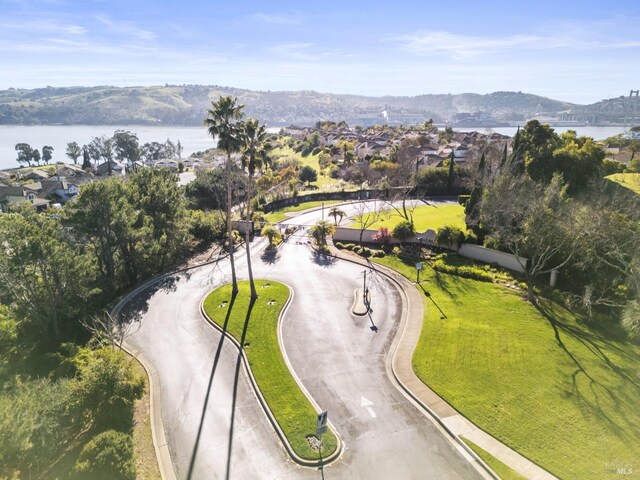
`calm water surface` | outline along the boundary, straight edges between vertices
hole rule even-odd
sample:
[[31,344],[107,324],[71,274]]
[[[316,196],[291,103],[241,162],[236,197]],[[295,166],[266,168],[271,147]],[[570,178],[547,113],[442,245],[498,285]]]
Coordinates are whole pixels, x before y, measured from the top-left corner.
[[[65,153],[67,143],[74,141],[81,146],[90,142],[93,137],[104,135],[111,136],[115,130],[128,130],[137,134],[141,144],[154,141],[163,142],[169,139],[175,143],[179,140],[183,148],[183,156],[188,156],[195,152],[205,150],[214,146],[214,142],[203,127],[134,126],[0,126],[0,169],[13,168],[18,166],[16,160],[15,143],[27,143],[41,151],[44,144],[54,147],[53,162],[59,161],[66,162],[70,161]],[[625,127],[571,127],[580,135],[587,135],[599,140],[624,132]],[[516,127],[494,128],[496,132],[511,136],[515,135]],[[466,131],[476,130],[484,133],[485,129],[480,127],[471,129],[460,129]],[[571,128],[554,128],[558,132],[563,132]],[[279,131],[275,127],[269,131]]]

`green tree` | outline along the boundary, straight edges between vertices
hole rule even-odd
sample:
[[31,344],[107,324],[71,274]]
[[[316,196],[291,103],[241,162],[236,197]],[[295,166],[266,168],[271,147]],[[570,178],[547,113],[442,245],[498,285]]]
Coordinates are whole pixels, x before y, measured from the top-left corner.
[[77,369],[76,382],[73,389],[73,396],[76,408],[90,417],[91,422],[95,428],[102,429],[110,427],[125,430],[131,429],[135,401],[143,396],[145,385],[144,378],[136,373],[131,367],[132,360],[122,354],[119,350],[111,348],[102,348],[94,350],[83,348],[73,360]]
[[318,176],[317,171],[310,166],[305,164],[300,170],[298,178],[302,182],[307,182],[307,185],[310,185],[311,182],[317,181]]
[[121,130],[114,131],[113,137],[115,154],[118,161],[128,163],[130,171],[136,171],[136,164],[140,158],[140,147],[137,135],[129,131]]
[[604,151],[589,137],[577,137],[574,132],[570,131],[560,136],[564,144],[552,152],[555,172],[562,174],[564,180],[568,185],[569,191],[574,192],[582,190],[593,180],[599,178],[602,174],[603,169]]
[[226,152],[227,156],[226,168],[227,178],[227,225],[229,254],[232,276],[232,291],[235,295],[238,290],[233,253],[234,249],[234,241],[232,225],[232,162],[231,155],[241,151],[243,147],[242,128],[241,122],[244,106],[237,104],[237,100],[229,96],[222,97],[216,102],[211,103],[212,108],[207,111],[208,116],[204,121],[208,132],[217,142],[217,148]]
[[[517,160],[521,155],[524,161],[524,165],[529,176],[535,181],[548,183],[557,169],[554,162],[553,153],[561,144],[561,140],[551,127],[545,124],[541,124],[536,120],[530,120],[520,132],[517,146],[514,141],[514,151],[512,155],[512,169]],[[513,173],[520,173],[519,170]]]
[[453,151],[452,151],[450,156],[447,180],[447,188],[449,193],[451,193],[453,188],[454,182],[455,155]]
[[326,236],[335,234],[335,226],[326,221],[320,220],[309,229],[309,235],[313,238],[315,242],[318,246],[322,246],[326,245]]
[[393,228],[392,235],[395,239],[402,243],[412,238],[415,234],[415,228],[413,223],[405,220],[399,223]]
[[72,478],[77,479],[84,479],[89,478],[97,480],[135,480],[136,472],[133,442],[131,435],[113,430],[108,430],[99,434],[84,446],[74,466]]
[[34,326],[33,331],[41,338],[56,343],[60,338],[60,323],[74,318],[82,311],[84,294],[82,276],[85,269],[84,260],[70,245],[56,217],[38,214],[30,203],[26,202],[0,216],[0,228],[3,246],[0,250],[0,279],[7,301],[16,305],[22,317],[27,318]]
[[267,140],[267,133],[265,125],[261,125],[257,120],[249,119],[242,126],[242,137],[244,141],[244,145],[241,158],[243,167],[247,170],[248,174],[246,206],[245,245],[247,258],[247,262],[251,294],[251,298],[254,299],[258,297],[253,278],[252,266],[250,252],[250,228],[252,192],[253,179],[256,169],[261,169],[269,163],[268,153],[271,148],[270,144]]
[[19,143],[15,145],[15,149],[17,153],[17,162],[22,164],[26,164],[30,166],[33,159],[33,149],[29,144],[25,143]]
[[275,227],[271,225],[265,225],[261,231],[261,235],[268,238],[269,244],[268,248],[274,248],[281,239],[281,235],[279,231]]
[[554,176],[548,185],[537,184],[525,175],[517,176],[502,174],[484,195],[481,206],[481,223],[489,232],[489,241],[512,253],[522,268],[528,288],[528,298],[534,302],[534,280],[539,276],[564,267],[579,250],[584,235],[573,203],[566,195],[566,187],[559,176]]
[[[336,225],[341,222],[341,221],[346,215],[346,213],[338,207],[332,207],[328,213],[328,216],[333,217],[334,221],[335,226]],[[338,220],[338,216],[339,218],[341,220]]]
[[40,165],[41,157],[40,151],[38,149],[34,149],[32,153],[32,159],[35,164],[36,162],[36,165]]
[[50,146],[46,145],[42,148],[42,160],[48,165],[52,158],[52,154],[54,150],[54,148]]
[[89,150],[87,145],[84,145],[82,149],[83,160],[82,167],[82,168],[86,170],[91,168],[91,164],[90,159]]
[[[208,169],[196,169],[196,178],[185,187],[185,194],[191,205],[203,210],[214,209],[226,210],[227,200],[226,196],[227,174],[225,168],[217,168]],[[231,178],[232,186],[232,205],[240,202],[246,198],[247,178],[235,165],[232,170]]]
[[66,156],[72,160],[74,164],[77,164],[78,160],[82,154],[82,150],[77,142],[68,142],[67,145],[66,152]]
[[186,215],[184,198],[178,183],[178,176],[167,169],[141,169],[130,176],[129,181],[126,185],[128,198],[137,214],[137,219],[134,226],[138,231],[137,237],[144,238],[145,249],[136,248],[144,263],[140,265],[143,274],[147,274],[168,266],[185,245],[186,241],[188,223]]
[[459,248],[464,240],[464,232],[460,228],[453,226],[448,225],[438,229],[436,233],[435,240],[439,245],[445,245],[451,250],[455,244]]
[[68,204],[65,210],[66,224],[72,228],[75,236],[87,246],[87,251],[94,256],[100,277],[100,285],[111,291],[116,291],[123,286],[121,274],[125,272],[130,284],[136,281],[138,272],[136,262],[137,233],[135,227],[138,216],[127,195],[126,186],[120,178],[112,177],[106,180],[85,185],[75,202]]

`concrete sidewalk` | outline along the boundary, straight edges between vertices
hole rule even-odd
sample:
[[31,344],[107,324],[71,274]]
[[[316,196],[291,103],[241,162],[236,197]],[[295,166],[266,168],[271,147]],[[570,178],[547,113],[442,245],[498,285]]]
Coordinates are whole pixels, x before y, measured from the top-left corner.
[[392,361],[392,370],[398,381],[415,400],[419,403],[454,437],[464,436],[514,470],[527,478],[534,480],[552,480],[556,477],[480,429],[458,412],[419,379],[413,370],[412,358],[419,339],[423,323],[424,309],[422,296],[414,284],[398,273],[381,265],[371,263],[359,256],[346,254],[332,246],[331,251],[334,256],[370,267],[374,265],[375,269],[381,271],[394,279],[402,288],[406,296],[408,309],[405,321]]

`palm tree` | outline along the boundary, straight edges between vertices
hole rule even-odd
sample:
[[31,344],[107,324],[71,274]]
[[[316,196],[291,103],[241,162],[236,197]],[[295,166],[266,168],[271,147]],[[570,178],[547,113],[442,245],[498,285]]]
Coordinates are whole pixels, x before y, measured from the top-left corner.
[[221,96],[217,102],[212,102],[212,108],[208,110],[204,124],[212,137],[217,138],[217,148],[223,150],[227,153],[226,171],[227,177],[227,203],[226,207],[229,256],[231,264],[232,280],[232,294],[238,293],[237,281],[233,254],[234,250],[231,216],[232,208],[232,165],[231,154],[241,151],[243,145],[241,123],[243,105],[237,105],[237,99],[230,96]]
[[261,125],[258,121],[250,118],[243,125],[243,130],[242,135],[244,142],[243,153],[241,158],[243,169],[246,169],[248,173],[247,196],[246,219],[245,240],[248,270],[251,292],[251,299],[258,298],[253,279],[250,251],[250,239],[249,224],[251,216],[252,182],[256,168],[260,169],[269,162],[268,152],[271,147],[267,140],[267,133],[265,125]]
[[[327,215],[334,218],[334,221],[335,225],[336,225],[341,222],[341,221],[346,215],[346,213],[342,210],[337,207],[332,207]],[[336,219],[339,217],[339,220]]]
[[315,241],[318,246],[322,246],[326,245],[326,237],[335,233],[335,227],[328,222],[320,220],[309,229],[309,234]]

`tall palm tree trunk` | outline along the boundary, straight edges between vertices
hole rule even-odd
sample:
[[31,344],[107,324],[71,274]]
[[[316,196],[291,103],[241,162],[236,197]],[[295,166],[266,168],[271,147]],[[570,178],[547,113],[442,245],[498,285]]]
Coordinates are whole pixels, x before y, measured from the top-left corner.
[[235,294],[239,291],[237,281],[234,258],[234,248],[232,224],[232,181],[231,177],[232,173],[231,164],[231,155],[229,152],[228,155],[226,168],[227,174],[227,219],[228,241],[229,254],[232,278],[232,293]]
[[247,189],[247,201],[245,233],[245,243],[247,259],[248,272],[250,284],[251,297],[252,301],[258,297],[253,277],[250,249],[250,236],[251,208],[252,186],[253,173],[250,169],[249,173]]

